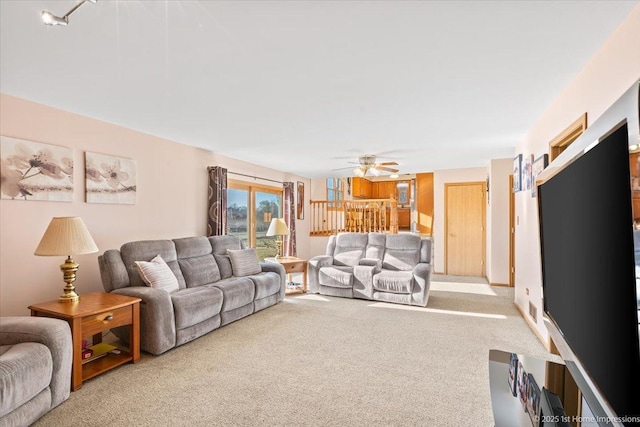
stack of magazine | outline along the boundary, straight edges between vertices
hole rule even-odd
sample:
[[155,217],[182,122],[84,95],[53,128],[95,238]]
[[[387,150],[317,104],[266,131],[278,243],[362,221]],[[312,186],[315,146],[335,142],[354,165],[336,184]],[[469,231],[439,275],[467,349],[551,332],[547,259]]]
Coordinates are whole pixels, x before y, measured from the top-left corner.
[[113,345],[105,343],[101,343],[88,347],[88,348],[92,350],[92,356],[82,361],[83,364],[94,360],[107,355],[111,351],[117,349],[117,347]]

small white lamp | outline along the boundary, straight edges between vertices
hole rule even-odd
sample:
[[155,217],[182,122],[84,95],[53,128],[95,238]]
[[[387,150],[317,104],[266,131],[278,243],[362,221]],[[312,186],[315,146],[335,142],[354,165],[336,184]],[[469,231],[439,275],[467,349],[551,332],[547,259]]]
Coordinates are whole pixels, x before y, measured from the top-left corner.
[[283,218],[273,218],[266,234],[268,236],[277,236],[276,242],[277,248],[277,253],[275,258],[277,259],[282,256],[282,236],[289,235],[289,229]]
[[67,256],[65,263],[60,266],[63,273],[64,280],[67,284],[64,288],[64,294],[58,298],[60,302],[77,302],[79,298],[73,285],[79,265],[71,258],[72,253],[78,255],[92,253],[96,253],[98,249],[88,230],[80,217],[54,217],[51,221],[40,242],[34,254],[38,256]]

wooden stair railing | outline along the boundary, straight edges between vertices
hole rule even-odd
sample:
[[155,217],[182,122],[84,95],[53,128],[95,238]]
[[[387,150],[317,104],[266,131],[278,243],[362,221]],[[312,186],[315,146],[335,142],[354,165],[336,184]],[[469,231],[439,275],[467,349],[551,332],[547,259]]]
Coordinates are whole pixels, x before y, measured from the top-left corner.
[[398,233],[397,200],[392,199],[365,199],[342,201],[338,202],[324,200],[316,201],[310,200],[311,221],[310,236],[326,236],[345,231],[366,233],[367,232],[375,232]]

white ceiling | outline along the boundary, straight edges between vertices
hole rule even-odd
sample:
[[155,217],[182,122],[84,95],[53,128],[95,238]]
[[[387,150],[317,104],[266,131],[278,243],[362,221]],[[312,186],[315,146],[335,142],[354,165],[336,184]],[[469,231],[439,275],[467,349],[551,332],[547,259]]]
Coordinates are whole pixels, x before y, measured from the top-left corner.
[[43,8],[61,16],[74,6],[76,0],[30,1],[0,0],[0,91],[179,142],[208,149],[227,156],[308,177],[336,176],[331,170],[347,166],[363,153],[380,154],[380,160],[396,160],[402,173],[464,167],[485,167],[490,159],[512,157],[515,145],[634,7],[638,1],[180,1],[99,0],[96,4],[86,3],[70,16],[68,27],[47,27],[39,21]]

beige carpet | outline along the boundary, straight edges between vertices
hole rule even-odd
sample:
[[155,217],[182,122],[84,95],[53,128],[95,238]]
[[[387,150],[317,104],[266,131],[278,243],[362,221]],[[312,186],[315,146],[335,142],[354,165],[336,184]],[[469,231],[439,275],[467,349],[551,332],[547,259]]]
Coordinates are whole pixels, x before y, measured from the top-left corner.
[[256,426],[260,425],[297,426],[493,426],[488,377],[488,352],[493,348],[544,357],[548,354],[513,306],[513,289],[479,283],[433,282],[428,308],[420,308],[307,294],[288,298],[282,303],[217,330],[190,343],[157,357],[144,354],[139,363],[125,365],[87,382],[64,403],[41,419],[36,426]]

